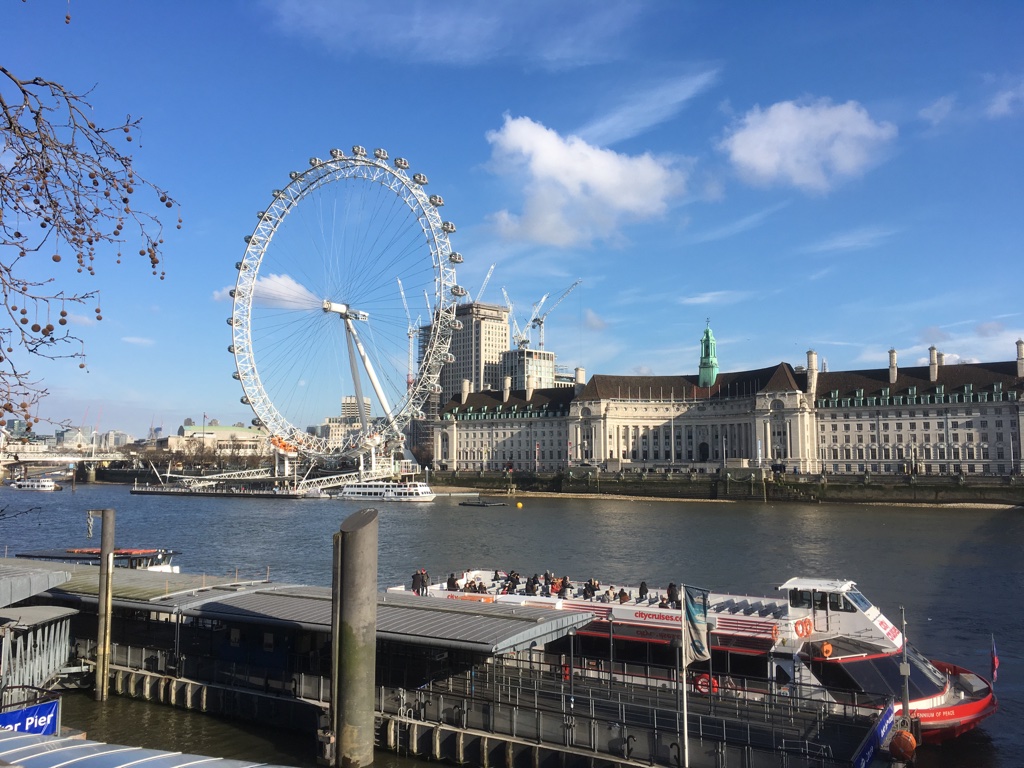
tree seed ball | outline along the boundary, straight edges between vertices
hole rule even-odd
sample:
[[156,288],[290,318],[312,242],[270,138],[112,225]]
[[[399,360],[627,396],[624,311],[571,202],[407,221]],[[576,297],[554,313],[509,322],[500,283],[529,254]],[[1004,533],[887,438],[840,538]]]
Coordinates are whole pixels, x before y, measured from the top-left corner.
[[517,502],[516,507],[520,510],[523,506],[522,502]]

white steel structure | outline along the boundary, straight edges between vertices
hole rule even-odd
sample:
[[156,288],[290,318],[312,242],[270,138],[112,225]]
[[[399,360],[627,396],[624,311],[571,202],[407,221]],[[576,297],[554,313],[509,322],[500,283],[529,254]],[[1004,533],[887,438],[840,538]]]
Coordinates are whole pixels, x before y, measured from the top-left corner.
[[[253,408],[256,424],[318,463],[369,455],[393,455],[401,447],[409,420],[420,416],[427,396],[438,391],[441,367],[449,359],[456,300],[466,293],[456,282],[455,267],[463,258],[450,247],[449,236],[456,227],[441,218],[442,197],[425,193],[426,176],[410,173],[408,161],[398,157],[389,165],[387,152],[354,146],[351,156],[333,148],[328,159],[311,158],[307,170],[291,172],[289,185],[274,192],[253,233],[245,238],[247,245],[233,292],[232,351],[244,393],[242,400]],[[425,293],[432,320],[430,334],[421,339],[420,362],[415,378],[407,376],[408,314],[403,292]],[[355,399],[359,415],[339,444],[308,429],[339,413],[344,396]]]

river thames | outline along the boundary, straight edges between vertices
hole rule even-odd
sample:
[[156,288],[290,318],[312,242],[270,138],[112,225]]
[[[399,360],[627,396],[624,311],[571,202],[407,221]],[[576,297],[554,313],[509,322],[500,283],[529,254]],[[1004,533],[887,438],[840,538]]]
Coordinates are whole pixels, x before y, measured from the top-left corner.
[[[567,574],[577,581],[594,576],[606,584],[685,583],[721,591],[769,596],[785,580],[795,575],[852,579],[893,620],[905,606],[910,639],[928,656],[962,665],[988,678],[993,635],[1001,662],[996,690],[1001,710],[975,731],[949,745],[918,749],[918,768],[1016,768],[1024,763],[1024,686],[1021,682],[1024,624],[1020,604],[1024,598],[1024,510],[865,505],[767,504],[519,497],[524,507],[458,507],[459,497],[441,497],[428,504],[380,504],[379,588],[406,582],[413,570],[424,566],[435,580],[467,567]],[[329,586],[332,537],[347,516],[367,504],[337,500],[294,500],[133,496],[125,486],[83,485],[50,494],[0,488],[0,551],[13,556],[23,550],[86,545],[86,509],[115,508],[117,546],[166,546],[182,552],[176,561],[183,571],[297,583]],[[85,696],[71,696],[66,703],[63,724],[82,729],[97,740],[302,766],[314,764],[313,735],[298,737],[117,697],[99,706]],[[422,764],[379,753],[378,766],[421,768]]]

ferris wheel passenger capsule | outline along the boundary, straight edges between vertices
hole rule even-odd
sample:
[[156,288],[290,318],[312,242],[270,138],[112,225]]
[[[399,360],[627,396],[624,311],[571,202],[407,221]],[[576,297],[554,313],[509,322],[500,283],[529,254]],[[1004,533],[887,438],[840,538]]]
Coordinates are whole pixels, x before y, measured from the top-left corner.
[[368,154],[365,148],[359,145],[354,145],[352,148],[352,154],[357,157],[364,157]]
[[229,326],[233,326],[234,324],[234,319],[233,317],[229,317],[226,321]]
[[451,221],[446,221],[442,223],[442,231],[448,234],[453,234],[456,230],[456,226]]
[[234,371],[233,373],[232,371],[232,378],[236,380],[240,380],[240,375],[238,371]]
[[453,285],[451,289],[451,293],[452,295],[460,298],[465,296],[469,293],[465,288],[459,285]]
[[345,153],[341,150],[333,147],[330,151],[331,158],[336,160],[345,158]]
[[250,401],[248,397],[247,396],[243,396],[240,398],[240,402],[245,405],[249,405]]
[[388,160],[388,155],[387,151],[381,148],[374,149],[374,155],[376,159],[381,160]]
[[429,203],[435,207],[440,207],[444,206],[444,200],[442,196],[438,195],[431,195],[429,198]]
[[230,345],[227,347],[227,351],[232,354],[234,354],[235,350],[235,349],[234,345]]
[[420,173],[413,174],[413,181],[418,185],[423,186],[428,184],[428,179],[424,174]]
[[449,327],[453,330],[457,331],[461,331],[464,326],[462,321],[456,318],[450,321]]
[[232,298],[234,298],[236,293],[235,288],[234,290],[233,288],[229,290],[229,296]]
[[301,176],[301,172],[293,171],[289,173],[289,176],[291,180],[295,180]]
[[455,357],[452,353],[448,352],[443,355],[442,358],[443,362],[447,364],[455,363]]
[[404,170],[408,170],[410,166],[408,160],[401,157],[397,157],[394,161],[394,166],[399,169]]
[[324,162],[320,158],[316,157],[311,157],[309,160],[309,165],[314,168],[322,164]]
[[449,262],[456,264],[461,264],[464,260],[462,254],[459,252],[451,252],[449,256]]

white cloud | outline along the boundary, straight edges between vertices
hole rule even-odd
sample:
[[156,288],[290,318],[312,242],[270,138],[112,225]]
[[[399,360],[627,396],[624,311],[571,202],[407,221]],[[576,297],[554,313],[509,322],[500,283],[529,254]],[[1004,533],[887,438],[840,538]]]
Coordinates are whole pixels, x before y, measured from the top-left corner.
[[451,0],[442,4],[428,0],[410,0],[394,6],[368,0],[264,0],[262,7],[281,31],[307,44],[311,39],[336,55],[350,58],[361,54],[416,64],[433,63],[468,66],[490,61],[514,59],[554,70],[616,60],[625,54],[620,40],[645,12],[642,6],[572,2],[554,4],[537,2],[483,3],[472,0]]
[[668,120],[680,111],[687,102],[713,85],[717,79],[717,69],[675,79],[644,90],[633,90],[628,101],[609,113],[589,123],[578,130],[577,135],[589,143],[604,146],[639,135],[650,128]]
[[138,337],[122,337],[121,341],[127,344],[138,346],[153,346],[155,342],[152,338]]
[[730,291],[712,291],[681,298],[678,303],[685,305],[726,304],[733,304],[743,300],[749,295],[747,292],[739,291]]
[[722,240],[751,229],[758,227],[776,213],[789,205],[788,200],[771,206],[716,229],[696,234],[689,238],[690,243],[701,243]]
[[492,144],[492,168],[496,173],[522,176],[524,186],[523,210],[519,215],[503,209],[490,218],[503,237],[565,247],[618,238],[618,230],[624,223],[655,218],[664,214],[671,199],[685,190],[686,175],[676,161],[647,154],[631,156],[593,146],[575,136],[566,137],[528,118],[506,116],[503,128],[487,133],[487,140]]
[[874,227],[866,227],[837,234],[825,240],[800,248],[800,253],[823,253],[827,252],[864,250],[876,247],[883,243],[897,233],[897,230]]
[[874,121],[859,103],[851,101],[835,106],[826,98],[811,103],[779,102],[763,110],[757,106],[739,120],[719,144],[741,176],[756,184],[788,184],[807,191],[825,193],[845,178],[858,177],[878,162],[884,149],[898,135],[897,127],[891,123]]
[[230,296],[230,292],[234,286],[226,286],[226,287],[213,291],[212,297],[214,301],[233,301],[232,297]]
[[322,306],[323,299],[315,295],[311,291],[288,275],[269,274],[257,278],[254,288],[253,300],[256,305],[285,309],[314,309]]
[[1014,85],[1003,89],[994,95],[990,101],[985,111],[986,116],[993,119],[1011,116],[1024,107],[1024,79]]
[[949,117],[952,112],[956,102],[955,96],[951,95],[947,95],[938,99],[930,105],[919,110],[918,115],[921,119],[929,122],[932,126],[936,126],[943,122]]

